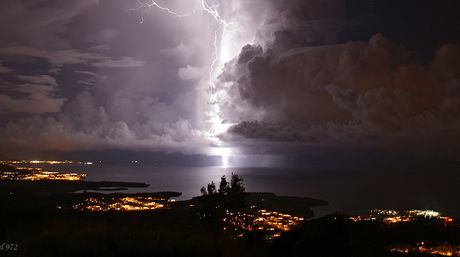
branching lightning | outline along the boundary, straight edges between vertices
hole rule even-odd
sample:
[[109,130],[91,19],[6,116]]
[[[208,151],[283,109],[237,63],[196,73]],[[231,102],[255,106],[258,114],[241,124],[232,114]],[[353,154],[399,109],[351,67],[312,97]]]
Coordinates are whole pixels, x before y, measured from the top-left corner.
[[216,88],[213,77],[216,66],[218,62],[219,56],[218,38],[220,33],[221,38],[223,38],[225,34],[227,29],[232,24],[223,19],[218,10],[219,5],[212,6],[207,3],[206,0],[201,0],[201,5],[203,10],[210,14],[219,25],[219,28],[216,29],[214,35],[214,57],[211,63],[209,74],[209,88],[211,92],[210,103],[211,107],[211,111],[209,119],[211,123],[211,127],[209,131],[209,135],[214,138],[221,133],[225,132],[225,130],[229,127],[223,124],[223,120],[220,116],[220,106],[219,108],[216,92]]
[[211,128],[208,132],[208,136],[215,139],[220,134],[224,132],[228,127],[228,125],[223,124],[223,120],[220,116],[220,108],[218,104],[214,74],[219,61],[219,37],[223,38],[228,27],[232,25],[231,23],[226,21],[221,15],[218,10],[221,5],[211,5],[205,0],[199,0],[200,4],[192,12],[184,14],[172,10],[157,3],[156,1],[152,0],[148,2],[143,2],[139,0],[139,7],[135,9],[141,11],[140,23],[144,22],[143,14],[152,8],[157,8],[179,18],[189,17],[195,14],[198,8],[200,8],[211,16],[216,22],[218,26],[214,33],[214,40],[213,45],[214,49],[213,58],[209,70],[209,78],[210,104],[211,108],[208,119],[211,124]]
[[170,8],[164,7],[159,4],[153,0],[149,2],[143,2],[139,0],[138,0],[139,6],[136,8],[131,10],[137,10],[141,11],[140,20],[138,21],[142,24],[144,21],[144,13],[149,10],[153,7],[155,7],[159,9],[177,17],[180,18],[192,16],[196,11],[196,9],[191,13],[185,14],[181,14],[171,10]]

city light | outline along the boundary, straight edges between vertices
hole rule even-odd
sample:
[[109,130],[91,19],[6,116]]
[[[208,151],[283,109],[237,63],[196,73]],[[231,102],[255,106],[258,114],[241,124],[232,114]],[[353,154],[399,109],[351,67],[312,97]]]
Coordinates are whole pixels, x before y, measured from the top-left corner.
[[105,198],[89,198],[85,199],[83,203],[80,203],[73,206],[73,209],[81,211],[146,211],[155,210],[167,207],[167,205],[163,203],[166,201],[164,198],[142,197]]
[[74,161],[64,160],[66,161],[48,160],[33,160],[29,161],[25,160],[19,160],[14,161],[0,161],[0,164],[10,165],[27,164],[52,164],[50,165],[59,164],[70,164],[89,165],[93,165],[93,162],[88,162]]
[[280,236],[280,232],[292,230],[296,226],[303,222],[305,218],[290,215],[273,211],[260,210],[249,212],[232,212],[227,210],[226,216],[222,221],[227,225],[223,228],[226,230],[232,228],[235,230],[254,231],[262,231],[267,233],[268,240]]
[[412,253],[427,254],[439,256],[460,256],[460,245],[451,244],[447,243],[437,244],[432,244],[424,242],[421,242],[414,245],[409,245],[407,244],[396,246],[390,249],[390,252],[397,252],[407,254]]
[[[0,180],[30,181],[40,181],[44,180],[51,181],[78,181],[84,179],[86,176],[86,174],[67,172],[67,173],[52,171],[45,170],[39,167],[12,166],[13,171],[0,171]],[[1,161],[0,164],[10,165],[25,164],[40,164],[47,163],[45,164],[69,163],[69,161],[62,162],[56,161]]]
[[372,221],[381,221],[388,224],[391,224],[414,221],[421,218],[437,220],[443,222],[446,226],[454,221],[454,219],[450,217],[441,216],[441,213],[431,210],[410,210],[406,211],[386,210],[376,209],[370,211],[369,217],[356,216],[348,218],[353,222]]

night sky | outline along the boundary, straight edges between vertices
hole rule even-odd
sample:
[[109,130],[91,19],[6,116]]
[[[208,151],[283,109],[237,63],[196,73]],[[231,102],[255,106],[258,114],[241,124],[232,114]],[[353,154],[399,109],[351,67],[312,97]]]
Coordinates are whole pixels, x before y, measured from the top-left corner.
[[84,153],[97,153],[97,158],[113,154],[115,159],[127,152],[162,158],[169,153],[176,153],[167,158],[191,158],[185,156],[262,154],[290,156],[287,160],[294,163],[303,158],[298,154],[315,152],[307,161],[328,161],[327,157],[346,158],[350,156],[367,164],[377,156],[386,163],[388,155],[395,161],[409,158],[415,162],[430,159],[459,163],[460,157],[460,47],[460,2],[456,0],[427,1],[421,0],[250,0],[209,1],[209,5],[220,3],[218,17],[212,15],[203,8],[201,0],[158,0],[157,4],[170,10],[140,4],[134,0],[1,0],[0,9],[0,158],[23,158],[63,156],[85,157]]

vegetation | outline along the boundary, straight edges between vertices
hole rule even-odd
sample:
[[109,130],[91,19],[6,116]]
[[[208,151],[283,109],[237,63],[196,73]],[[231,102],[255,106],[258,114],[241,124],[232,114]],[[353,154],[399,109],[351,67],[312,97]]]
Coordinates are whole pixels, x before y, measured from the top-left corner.
[[218,190],[216,190],[216,187],[213,181],[207,185],[207,189],[206,187],[202,187],[201,189],[201,193],[203,196],[207,195],[211,195],[230,196],[230,197],[234,196],[239,195],[245,192],[245,188],[243,184],[243,178],[240,176],[236,174],[232,173],[231,177],[231,181],[232,182],[228,183],[225,175],[221,177],[221,179]]
[[228,183],[226,176],[222,176],[219,185],[219,189],[217,190],[214,182],[209,183],[206,187],[201,187],[201,193],[202,195],[199,199],[200,207],[199,211],[201,216],[211,225],[217,229],[220,229],[222,219],[225,215],[227,210],[236,211],[240,211],[245,209],[245,188],[243,184],[243,178],[236,174],[232,173],[230,183]]

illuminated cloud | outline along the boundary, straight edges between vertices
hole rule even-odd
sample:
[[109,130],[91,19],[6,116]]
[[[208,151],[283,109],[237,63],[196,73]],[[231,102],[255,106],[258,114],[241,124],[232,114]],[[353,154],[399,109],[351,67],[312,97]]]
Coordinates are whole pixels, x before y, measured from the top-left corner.
[[25,82],[36,84],[40,84],[52,86],[57,86],[56,79],[48,75],[27,76],[24,75],[20,75],[16,77]]
[[11,112],[35,114],[54,113],[59,112],[66,99],[59,96],[57,92],[57,86],[56,79],[47,75],[25,76],[27,75],[18,75],[14,77],[26,84],[18,84],[4,83],[4,88],[11,93],[9,94],[0,94],[0,112]]
[[78,74],[84,75],[81,79],[76,82],[83,85],[91,86],[95,86],[98,82],[100,80],[104,80],[108,78],[103,76],[102,76],[94,72],[86,71],[73,71]]
[[0,112],[7,112],[26,113],[35,114],[54,113],[59,112],[66,99],[53,96],[52,90],[46,85],[26,85],[18,85],[18,91],[26,95],[26,97],[16,98],[6,95],[0,95]]
[[188,65],[186,67],[180,68],[179,67],[178,74],[179,78],[183,80],[188,80],[197,81],[203,78],[206,74],[207,73],[203,72],[201,68]]
[[105,60],[98,62],[94,63],[93,65],[99,68],[123,68],[140,67],[144,66],[144,62],[142,61],[135,60],[131,57],[124,57],[120,59],[104,58]]

